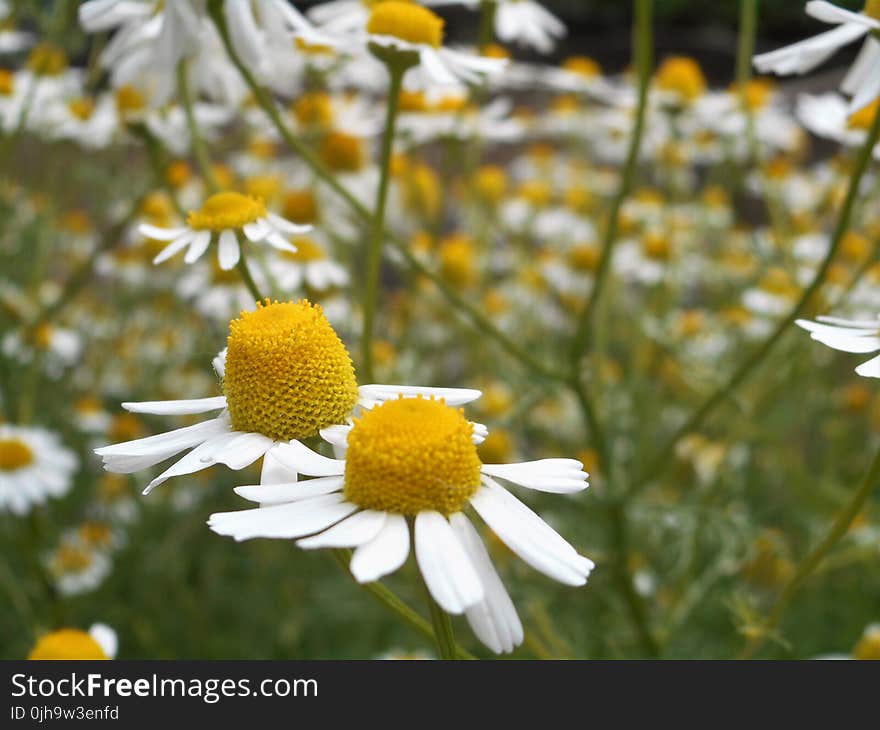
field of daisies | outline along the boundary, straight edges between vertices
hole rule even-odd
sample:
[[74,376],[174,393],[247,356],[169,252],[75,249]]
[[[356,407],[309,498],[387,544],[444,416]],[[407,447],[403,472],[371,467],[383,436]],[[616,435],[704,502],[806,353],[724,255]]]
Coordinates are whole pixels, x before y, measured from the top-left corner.
[[656,18],[665,0],[633,0],[620,31],[632,60],[612,69],[571,35],[555,3],[532,0],[99,0],[56,2],[2,0],[0,10],[0,652],[2,658],[571,659],[880,658],[880,450],[880,355],[880,0],[790,3],[810,33],[792,45],[762,43],[760,0],[738,0],[737,53],[723,84],[711,84],[695,57],[656,51]]

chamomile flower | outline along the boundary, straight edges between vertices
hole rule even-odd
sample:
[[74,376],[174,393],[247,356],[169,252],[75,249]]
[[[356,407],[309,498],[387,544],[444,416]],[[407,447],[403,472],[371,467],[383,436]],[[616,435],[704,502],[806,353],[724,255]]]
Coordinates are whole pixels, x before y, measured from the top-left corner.
[[100,586],[111,571],[112,563],[107,552],[87,545],[76,536],[65,536],[61,541],[57,548],[44,556],[44,563],[49,576],[57,591],[63,596],[73,596],[93,591]]
[[[810,333],[811,338],[839,351],[860,354],[880,352],[880,320],[851,320],[824,316],[815,321],[797,320],[796,324]],[[854,371],[864,377],[880,378],[880,355],[862,363]]]
[[[864,144],[871,125],[880,107],[880,98],[851,115],[849,105],[842,97],[834,93],[819,95],[802,94],[798,98],[797,117],[806,128],[818,136],[832,140],[848,147],[860,146]],[[880,160],[880,143],[874,148],[874,157]]]
[[531,567],[571,587],[584,585],[594,565],[498,482],[503,481],[527,488],[559,494],[575,493],[587,487],[587,475],[576,460],[556,459],[505,465],[482,464],[476,451],[474,424],[442,400],[398,397],[367,410],[352,424],[324,433],[339,451],[345,448],[345,459],[328,459],[315,454],[298,472],[319,478],[294,483],[294,474],[274,484],[239,487],[236,493],[261,505],[255,509],[212,515],[208,523],[213,531],[240,540],[262,537],[298,540],[300,548],[356,548],[349,569],[360,583],[373,582],[401,567],[408,558],[412,528],[416,560],[431,595],[448,614],[465,614],[477,637],[495,653],[510,652],[523,641],[523,631],[517,613],[478,533],[464,511],[471,506],[502,541]]
[[480,83],[484,75],[500,72],[506,64],[506,59],[487,58],[444,47],[444,20],[428,9],[415,3],[401,0],[386,0],[373,5],[364,30],[355,35],[375,54],[396,53],[410,64],[408,88],[459,87],[464,83]]
[[242,237],[253,243],[264,242],[277,250],[296,251],[295,247],[289,243],[286,236],[302,234],[312,230],[310,226],[297,225],[269,211],[261,199],[236,192],[224,191],[213,195],[203,202],[202,208],[189,212],[186,226],[167,229],[148,224],[142,224],[139,229],[142,234],[150,239],[170,242],[155,258],[153,264],[158,264],[186,249],[185,262],[190,264],[198,260],[214,240],[218,243],[218,259],[221,269],[230,270],[238,264],[241,256],[240,241]]
[[57,498],[66,494],[72,485],[73,476],[78,466],[77,456],[62,444],[57,434],[41,428],[17,426],[10,424],[0,424],[0,511],[8,511],[18,515],[27,514],[34,505],[43,503],[49,498]]
[[243,312],[240,318],[232,321],[226,349],[213,360],[224,395],[202,399],[122,403],[129,412],[162,415],[191,415],[221,411],[217,417],[162,434],[95,449],[108,472],[131,473],[146,469],[186,450],[187,454],[147,484],[145,493],[174,476],[197,472],[219,463],[239,471],[263,456],[262,480],[271,480],[280,468],[307,473],[316,456],[299,441],[336,426],[344,425],[358,408],[369,408],[403,392],[409,395],[437,395],[460,405],[480,397],[479,391],[382,385],[358,386],[349,353],[325,317],[320,307],[305,301],[260,304],[255,312]]
[[115,658],[118,650],[118,638],[116,632],[106,624],[96,623],[91,626],[88,632],[77,629],[67,628],[57,630],[43,635],[39,638],[28,656],[28,660],[109,660]]
[[880,40],[875,36],[880,29],[880,0],[866,0],[863,11],[859,13],[843,9],[825,1],[814,0],[806,4],[806,13],[821,21],[838,26],[832,30],[775,51],[755,56],[753,60],[757,69],[763,73],[771,72],[783,75],[805,73],[820,65],[841,48],[864,37],[868,36],[855,62],[841,83],[841,90],[853,97],[850,106],[850,112],[857,111],[873,101],[880,95]]
[[347,271],[339,264],[329,259],[326,252],[313,238],[297,237],[294,242],[297,250],[293,252],[282,252],[272,260],[270,265],[272,273],[281,289],[285,291],[297,290],[304,286],[315,292],[323,292],[333,288],[347,286],[349,279]]

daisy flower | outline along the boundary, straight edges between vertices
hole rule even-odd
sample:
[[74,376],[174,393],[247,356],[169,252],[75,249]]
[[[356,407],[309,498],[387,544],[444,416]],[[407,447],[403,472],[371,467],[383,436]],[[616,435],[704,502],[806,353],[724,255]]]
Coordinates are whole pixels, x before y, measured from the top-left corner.
[[[306,301],[260,304],[255,312],[243,312],[240,318],[232,321],[226,349],[214,359],[214,367],[220,379],[223,395],[202,399],[122,403],[129,412],[163,415],[191,415],[221,411],[215,418],[169,432],[96,449],[108,472],[131,473],[145,469],[187,450],[187,454],[151,481],[144,490],[145,494],[172,477],[197,472],[219,463],[239,471],[262,457],[262,481],[271,480],[280,468],[308,473],[317,456],[299,441],[346,423],[357,408],[368,408],[403,393],[407,395],[437,395],[459,405],[475,400],[481,393],[473,390],[377,385],[358,386],[349,353],[325,317],[321,307]],[[485,435],[484,427],[477,427],[477,434]]]
[[849,111],[857,111],[880,96],[880,40],[876,37],[880,27],[880,0],[866,0],[862,13],[849,11],[824,1],[816,0],[807,3],[805,12],[821,21],[838,26],[832,30],[775,51],[755,56],[753,61],[757,69],[763,73],[771,72],[783,75],[805,73],[818,66],[832,56],[841,48],[864,37],[868,36],[856,60],[841,83],[841,90],[853,97]]
[[281,252],[279,256],[270,262],[270,269],[279,287],[285,291],[297,290],[304,286],[317,292],[323,292],[333,288],[347,286],[349,279],[348,274],[344,267],[329,259],[321,246],[314,239],[300,237],[295,240],[296,252]]
[[[818,136],[829,139],[849,147],[859,147],[864,145],[871,126],[880,106],[880,98],[852,115],[844,98],[833,92],[816,96],[805,94],[799,95],[796,112],[798,119],[810,131]],[[880,160],[880,144],[874,148],[874,157]]]
[[9,424],[0,424],[0,511],[8,511],[20,516],[29,512],[33,505],[44,503],[48,497],[60,497],[68,492],[72,484],[72,477],[78,466],[78,460],[74,453],[62,445],[58,435],[45,429],[17,426]]
[[63,596],[75,596],[92,591],[99,587],[111,571],[111,559],[106,552],[87,545],[77,536],[65,536],[55,550],[45,556],[44,561],[47,571],[56,590]]
[[262,199],[230,191],[214,194],[205,201],[200,209],[189,213],[186,226],[167,229],[143,223],[138,230],[149,239],[170,242],[155,258],[153,264],[159,264],[187,248],[184,261],[189,264],[194,263],[205,253],[212,241],[218,241],[218,258],[221,269],[230,270],[238,264],[241,254],[239,242],[242,236],[253,243],[265,242],[274,248],[292,252],[297,249],[284,236],[301,234],[311,230],[311,226],[297,225],[267,210]]
[[458,410],[435,398],[399,398],[368,409],[349,426],[340,426],[323,435],[346,454],[344,459],[328,459],[315,453],[299,472],[317,478],[297,483],[281,474],[278,483],[236,488],[238,495],[260,504],[259,508],[211,515],[210,529],[240,541],[260,537],[298,540],[300,548],[355,548],[349,569],[359,583],[373,582],[401,567],[408,558],[412,529],[416,561],[431,595],[448,614],[464,614],[478,638],[495,653],[511,652],[524,638],[517,612],[491,561],[488,551],[465,511],[470,506],[514,553],[535,569],[566,585],[583,586],[595,565],[500,484],[500,480],[539,491],[566,494],[587,488],[587,476],[578,460],[556,459],[505,465],[482,464],[476,450],[474,425]]
[[39,638],[28,656],[28,660],[107,660],[115,658],[118,650],[118,640],[116,632],[106,624],[96,623],[91,626],[88,632],[77,629],[65,628],[45,634]]
[[[374,54],[397,53],[416,64],[410,69],[409,76],[417,76],[419,89],[433,85],[457,87],[463,83],[479,83],[484,75],[498,72],[507,64],[506,59],[487,58],[443,47],[444,21],[429,9],[413,3],[399,0],[387,0],[373,5],[362,40]],[[409,81],[406,88],[413,88],[413,84]]]
[[[817,321],[797,320],[796,324],[810,333],[811,338],[839,351],[860,354],[880,352],[880,320],[850,320],[826,316],[817,318]],[[880,356],[876,356],[858,366],[854,371],[861,376],[876,378],[880,377]]]

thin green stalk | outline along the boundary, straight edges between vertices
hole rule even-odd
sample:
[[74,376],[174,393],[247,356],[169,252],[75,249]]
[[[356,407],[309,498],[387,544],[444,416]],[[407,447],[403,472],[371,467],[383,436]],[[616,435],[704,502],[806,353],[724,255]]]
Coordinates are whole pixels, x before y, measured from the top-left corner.
[[700,427],[717,406],[726,401],[766,358],[824,283],[827,273],[835,258],[841,242],[849,228],[854,206],[858,198],[860,185],[871,159],[872,152],[880,137],[880,113],[874,120],[865,142],[858,155],[843,205],[834,231],[829,249],[814,277],[790,312],[781,320],[768,337],[734,372],[725,384],[714,391],[693,413],[682,426],[672,434],[646,469],[633,483],[632,492],[636,492],[671,463],[674,449],[681,438]]
[[482,53],[494,42],[495,34],[494,26],[497,13],[497,0],[482,0],[480,8],[480,23],[478,31],[478,49]]
[[[435,635],[431,625],[392,591],[378,581],[364,584],[355,582],[358,586],[369,593],[384,606],[399,617],[410,627],[430,640],[435,641]],[[331,551],[338,564],[348,576],[354,580],[348,567],[352,551],[344,549],[335,549]],[[469,660],[477,658],[468,652],[456,646],[454,658]]]
[[736,82],[741,93],[745,93],[745,87],[752,75],[752,58],[754,54],[758,9],[758,0],[740,0],[740,7],[737,56],[736,61]]
[[390,79],[388,95],[385,127],[382,144],[380,163],[381,175],[372,222],[367,256],[363,305],[363,326],[361,344],[361,357],[363,376],[366,382],[373,382],[373,338],[375,323],[375,314],[378,296],[383,244],[385,236],[385,216],[391,171],[391,158],[403,77],[408,67],[390,60],[386,64]]
[[880,479],[880,450],[879,448],[862,482],[850,500],[836,516],[823,540],[801,561],[792,577],[784,587],[776,601],[766,621],[760,626],[760,630],[749,641],[740,658],[749,659],[763,646],[769,634],[777,625],[796,594],[806,580],[816,569],[832,549],[848,531],[854,520],[861,511]]
[[581,358],[589,345],[591,319],[600,297],[610,263],[618,232],[620,211],[632,188],[644,130],[650,80],[653,64],[652,16],[652,0],[636,0],[633,33],[633,59],[638,77],[638,96],[636,115],[625,164],[618,189],[612,201],[605,229],[601,253],[594,280],[593,287],[580,315],[570,354],[571,370],[577,372]]
[[435,639],[440,659],[445,660],[456,660],[458,657],[456,653],[454,633],[451,618],[435,601],[426,587],[426,592]]
[[236,267],[244,283],[253,297],[258,302],[263,301],[264,298],[252,276],[247,262],[246,249],[245,243],[242,236],[239,233],[239,240],[240,256]]
[[214,175],[211,160],[201,135],[195,115],[193,101],[189,84],[189,77],[186,59],[181,59],[177,68],[177,80],[178,92],[185,114],[192,152],[199,168],[203,180],[211,192],[215,192],[220,188]]

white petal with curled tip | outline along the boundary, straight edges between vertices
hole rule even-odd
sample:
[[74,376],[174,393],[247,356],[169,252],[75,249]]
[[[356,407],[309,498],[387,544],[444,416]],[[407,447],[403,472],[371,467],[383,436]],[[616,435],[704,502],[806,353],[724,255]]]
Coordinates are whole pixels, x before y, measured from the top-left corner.
[[487,427],[483,424],[472,422],[473,430],[472,440],[474,444],[478,445],[484,442],[487,437],[489,432]]
[[824,0],[813,0],[807,3],[805,9],[808,15],[827,23],[837,24],[852,23],[869,27],[873,29],[880,29],[880,22],[863,13],[859,13],[846,10]]
[[173,454],[200,444],[208,439],[231,430],[228,419],[222,416],[164,433],[98,448],[93,451],[100,456],[148,456],[161,453]]
[[293,482],[243,486],[235,487],[234,492],[245,499],[263,504],[280,504],[309,499],[339,491],[344,485],[344,477],[325,477]]
[[450,523],[479,575],[485,594],[484,600],[466,610],[466,616],[469,624],[477,637],[490,649],[496,653],[510,652],[523,641],[524,635],[522,625],[512,601],[494,567],[485,546],[468,518],[463,513],[455,513],[450,518]]
[[241,470],[263,456],[275,443],[272,439],[259,433],[243,432],[234,432],[237,436],[228,442],[223,451],[215,457],[216,463],[221,463],[234,470]]
[[178,238],[174,240],[159,253],[153,260],[153,264],[157,265],[169,259],[181,251],[189,245],[195,237],[196,233],[192,231],[187,231]]
[[410,539],[409,527],[403,515],[387,514],[386,519],[380,531],[372,540],[359,546],[355,551],[350,564],[350,570],[354,578],[360,583],[369,583],[395,571],[405,563],[409,553]]
[[218,513],[211,516],[208,523],[211,529],[218,534],[230,536],[239,541],[260,537],[269,538],[289,539],[301,537],[320,531],[341,520],[357,510],[356,505],[343,501],[342,495],[332,494],[304,501],[227,513]]
[[268,211],[266,218],[270,224],[280,231],[292,234],[304,234],[310,232],[314,227],[307,224],[302,225],[293,223],[282,217]]
[[754,56],[753,61],[756,68],[763,73],[772,72],[782,74],[805,73],[818,65],[835,53],[841,47],[864,35],[868,29],[854,24],[845,24],[807,39],[774,51]]
[[328,548],[355,548],[371,541],[378,535],[385,523],[387,515],[383,512],[368,510],[356,513],[319,534],[308,538],[301,539],[297,542],[298,546],[305,549]]
[[243,231],[246,237],[252,242],[261,242],[272,230],[271,226],[263,219],[259,219],[252,223],[248,223],[243,226]]
[[581,462],[570,459],[543,459],[535,461],[500,465],[484,464],[481,468],[482,473],[503,479],[526,488],[544,492],[562,494],[578,492],[588,488],[588,475],[583,471]]
[[313,451],[298,441],[292,441],[288,443],[279,443],[274,450],[273,456],[289,469],[303,475],[312,476],[337,476],[345,473],[345,461],[327,458]]
[[436,511],[425,511],[418,514],[415,521],[415,549],[417,562],[427,587],[435,601],[449,614],[460,614],[484,598],[484,591],[479,577],[468,556],[445,517]]
[[294,253],[297,251],[297,247],[287,240],[284,236],[277,232],[269,233],[264,240],[275,249]]
[[471,499],[471,505],[505,544],[527,563],[540,572],[564,584],[576,586],[584,585],[594,565],[589,559],[583,557],[536,514],[488,477],[484,477],[485,486],[481,487]]
[[122,407],[129,412],[158,415],[181,415],[198,414],[226,408],[226,396],[216,396],[207,398],[182,400],[134,402],[122,402]]
[[193,238],[190,244],[189,249],[184,257],[184,263],[191,264],[195,262],[203,255],[210,245],[212,236],[210,231],[199,231]]
[[240,248],[235,233],[230,230],[225,230],[220,233],[218,255],[220,268],[225,271],[230,270],[236,266],[240,258]]
[[401,395],[405,397],[416,397],[420,395],[426,398],[433,396],[438,399],[442,398],[449,406],[457,406],[466,404],[476,400],[482,396],[481,391],[472,389],[442,388],[398,385],[371,384],[358,387],[360,400],[382,402],[396,399]]

